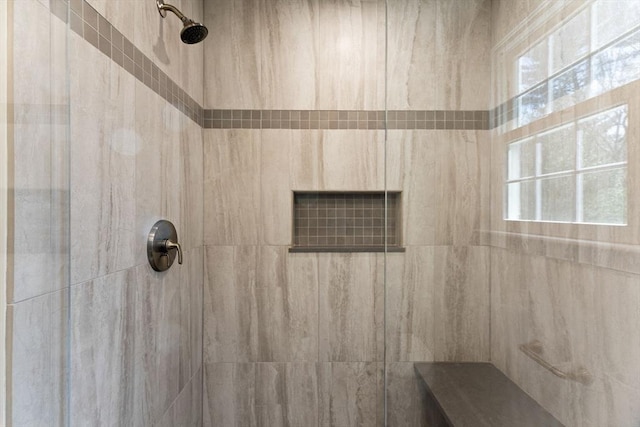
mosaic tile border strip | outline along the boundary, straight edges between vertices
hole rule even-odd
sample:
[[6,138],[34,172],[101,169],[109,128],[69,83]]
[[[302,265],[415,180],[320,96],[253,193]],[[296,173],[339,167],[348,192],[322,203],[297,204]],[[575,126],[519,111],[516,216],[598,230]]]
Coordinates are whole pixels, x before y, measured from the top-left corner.
[[128,39],[121,34],[115,27],[84,0],[50,0],[50,10],[57,17],[69,24],[70,29],[79,35],[109,58],[120,66],[200,126],[204,124],[203,108],[176,83],[145,55]]
[[[211,109],[204,111],[204,128],[209,129],[319,129],[342,130],[380,130],[385,129],[385,111],[357,110],[219,110]],[[387,112],[386,122],[389,129],[417,130],[421,129],[456,130],[489,130],[489,111],[441,111],[432,110],[410,111],[393,110]]]
[[387,112],[386,123],[384,111],[378,110],[259,110],[205,109],[168,76],[149,58],[140,51],[130,40],[125,37],[105,18],[84,0],[50,0],[50,12],[69,25],[72,30],[196,123],[206,129],[312,129],[335,130],[382,130],[386,128],[393,130],[487,130],[495,127],[495,111],[420,110],[416,111],[395,110]]

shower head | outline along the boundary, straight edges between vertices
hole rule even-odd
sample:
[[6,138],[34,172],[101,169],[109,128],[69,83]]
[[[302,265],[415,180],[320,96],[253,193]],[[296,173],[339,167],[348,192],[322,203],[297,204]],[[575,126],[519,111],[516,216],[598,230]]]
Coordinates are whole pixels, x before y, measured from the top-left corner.
[[156,0],[156,3],[159,13],[165,19],[167,10],[172,12],[182,21],[184,26],[180,33],[182,41],[187,44],[195,44],[205,39],[208,34],[208,29],[203,24],[197,23],[184,15],[183,13],[174,6],[164,3],[164,0]]

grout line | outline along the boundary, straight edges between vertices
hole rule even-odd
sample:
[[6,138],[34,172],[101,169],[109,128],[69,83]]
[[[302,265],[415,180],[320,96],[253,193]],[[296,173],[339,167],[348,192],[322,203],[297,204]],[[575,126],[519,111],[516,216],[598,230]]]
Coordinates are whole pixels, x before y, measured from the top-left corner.
[[[463,110],[393,110],[388,112],[376,110],[248,110],[226,109],[205,109],[122,34],[104,17],[97,12],[86,0],[74,0],[70,6],[65,0],[50,0],[52,14],[70,25],[69,28],[113,61],[204,129],[284,129],[305,130],[309,129],[336,130],[382,130],[386,128],[397,130],[487,130],[496,126],[495,119],[501,106],[489,111]],[[65,8],[70,8],[68,17]]]

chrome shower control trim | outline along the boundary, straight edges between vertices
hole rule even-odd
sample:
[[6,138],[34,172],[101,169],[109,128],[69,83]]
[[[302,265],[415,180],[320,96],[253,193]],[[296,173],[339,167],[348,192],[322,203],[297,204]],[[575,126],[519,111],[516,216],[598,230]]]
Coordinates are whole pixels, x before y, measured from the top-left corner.
[[181,246],[178,242],[178,238],[176,230],[173,224],[166,220],[159,220],[154,225],[149,233],[147,243],[147,253],[149,262],[152,268],[156,271],[162,272],[170,268],[174,261],[177,254],[178,264],[183,264],[183,255]]

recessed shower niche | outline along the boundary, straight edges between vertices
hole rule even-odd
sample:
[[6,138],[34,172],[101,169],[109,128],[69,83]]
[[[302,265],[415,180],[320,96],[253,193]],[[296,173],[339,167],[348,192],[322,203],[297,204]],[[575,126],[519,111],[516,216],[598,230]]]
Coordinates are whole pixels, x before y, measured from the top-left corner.
[[[385,236],[387,251],[402,251],[401,242],[401,192],[395,192],[351,192],[319,192],[295,191],[293,195],[293,242],[290,252],[380,252],[385,250]],[[388,209],[385,218],[385,204]]]

